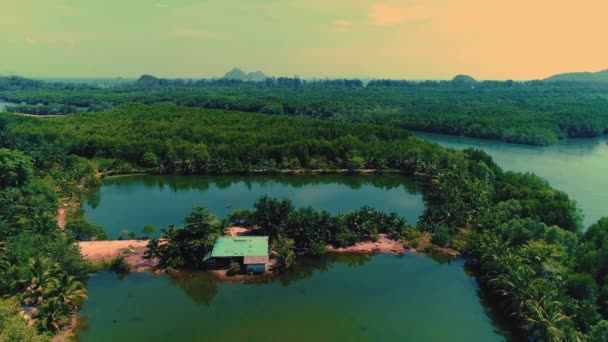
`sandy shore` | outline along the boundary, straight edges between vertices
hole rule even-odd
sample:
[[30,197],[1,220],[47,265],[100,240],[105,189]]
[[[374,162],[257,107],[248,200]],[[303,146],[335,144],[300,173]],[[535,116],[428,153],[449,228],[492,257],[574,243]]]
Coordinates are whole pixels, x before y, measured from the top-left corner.
[[[113,259],[119,256],[123,256],[126,262],[133,267],[133,271],[140,272],[153,267],[155,264],[143,258],[149,240],[108,240],[106,241],[93,241],[79,242],[78,244],[84,258],[92,262],[99,262]],[[125,253],[125,251],[130,251],[130,253]]]
[[347,247],[343,248],[335,248],[329,245],[326,249],[330,252],[341,253],[387,253],[402,254],[406,252],[406,250],[402,243],[399,241],[389,239],[385,234],[380,234],[377,241],[360,242],[352,246]]
[[[133,271],[140,272],[154,267],[156,263],[148,261],[143,258],[149,240],[109,240],[107,241],[91,241],[78,243],[84,258],[92,262],[97,262],[114,259],[119,256],[123,256],[126,262],[133,266]],[[352,246],[343,248],[335,248],[332,246],[327,246],[327,251],[334,253],[382,253],[403,254],[407,252],[414,253],[420,252],[425,253],[440,253],[453,256],[458,256],[458,252],[452,249],[446,248],[439,248],[430,244],[430,234],[423,234],[419,244],[416,249],[404,247],[402,242],[390,239],[384,234],[380,234],[377,241],[360,242]],[[230,277],[226,275],[226,270],[214,270],[210,272],[221,279],[228,280],[246,280],[251,278],[247,275]],[[247,235],[251,230],[241,227],[231,227],[225,231],[225,236],[232,236]],[[267,268],[267,274],[271,273],[273,258]],[[126,249],[131,252],[125,253]]]

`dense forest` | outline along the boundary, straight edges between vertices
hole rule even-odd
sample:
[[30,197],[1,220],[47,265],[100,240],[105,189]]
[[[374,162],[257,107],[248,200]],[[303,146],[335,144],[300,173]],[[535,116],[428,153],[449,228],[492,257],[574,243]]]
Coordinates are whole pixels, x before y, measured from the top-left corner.
[[0,99],[12,102],[28,104],[8,108],[9,111],[37,114],[61,114],[75,112],[77,108],[92,112],[100,112],[124,103],[133,102],[148,104],[166,102],[193,107],[212,109],[223,109],[291,116],[303,116],[340,122],[354,122],[379,124],[406,129],[460,135],[536,145],[548,145],[567,137],[594,137],[608,132],[608,85],[596,83],[555,82],[535,81],[519,82],[477,81],[465,76],[457,76],[451,81],[426,81],[422,82],[383,80],[373,80],[366,84],[359,80],[326,80],[306,81],[295,78],[270,78],[257,82],[227,79],[209,80],[168,80],[145,75],[135,82],[102,89],[87,85],[47,83],[16,78],[0,79]]
[[[51,339],[52,334],[71,324],[74,315],[87,297],[86,284],[90,267],[80,254],[78,247],[74,244],[76,237],[69,229],[63,230],[58,227],[56,215],[61,196],[79,195],[79,184],[90,184],[95,181],[93,174],[95,168],[88,160],[58,152],[53,157],[41,152],[40,148],[26,148],[22,151],[9,144],[11,148],[0,148],[0,337],[0,341],[46,341]],[[35,324],[30,326],[20,315],[20,311],[34,320]],[[82,225],[75,219],[71,225],[76,229]],[[5,139],[2,146],[8,146]]]
[[[401,129],[367,124],[354,124],[223,110],[198,109],[170,104],[125,104],[103,113],[78,113],[63,117],[44,119],[6,114],[0,115],[0,198],[3,210],[0,214],[0,232],[2,267],[0,281],[3,297],[0,325],[9,325],[20,334],[45,334],[69,324],[69,316],[87,295],[83,286],[88,268],[71,242],[99,233],[76,215],[65,231],[58,228],[54,217],[60,196],[78,195],[80,186],[94,183],[96,172],[140,170],[159,173],[202,174],[208,173],[272,171],[282,169],[344,169],[354,171],[365,168],[396,171],[413,176],[420,182],[427,209],[414,227],[394,215],[381,213],[371,208],[334,216],[307,208],[294,208],[289,201],[263,198],[257,202],[255,210],[235,213],[229,218],[235,223],[259,227],[260,232],[270,235],[282,268],[289,268],[295,260],[295,253],[323,253],[325,245],[347,246],[363,239],[375,239],[378,233],[387,233],[406,242],[431,233],[434,245],[460,250],[477,271],[482,287],[492,300],[493,306],[507,317],[517,333],[538,340],[600,340],[608,335],[608,222],[604,218],[583,232],[580,211],[567,195],[550,187],[547,182],[533,175],[502,171],[485,152],[474,150],[456,151],[423,141]],[[197,256],[208,249],[213,238],[221,233],[225,224],[216,220],[204,208],[195,208],[181,227],[171,227],[163,233],[168,243],[162,246],[152,243],[149,253],[168,266],[202,267]],[[35,308],[36,330],[13,318],[18,305]]]

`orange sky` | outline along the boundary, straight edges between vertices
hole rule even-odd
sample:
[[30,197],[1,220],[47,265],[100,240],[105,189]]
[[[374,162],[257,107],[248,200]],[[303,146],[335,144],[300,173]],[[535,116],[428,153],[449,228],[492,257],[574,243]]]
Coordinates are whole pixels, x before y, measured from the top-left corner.
[[574,71],[596,71],[608,68],[608,47],[606,43],[608,0],[400,0],[250,0],[246,1],[226,0],[103,0],[20,0],[5,4],[0,12],[0,73],[15,73],[31,76],[134,76],[146,73],[167,77],[207,77],[220,76],[235,65],[248,70],[262,70],[271,75],[299,75],[303,77],[373,77],[423,79],[443,79],[461,73],[469,74],[479,79],[529,79],[542,78],[555,73]]

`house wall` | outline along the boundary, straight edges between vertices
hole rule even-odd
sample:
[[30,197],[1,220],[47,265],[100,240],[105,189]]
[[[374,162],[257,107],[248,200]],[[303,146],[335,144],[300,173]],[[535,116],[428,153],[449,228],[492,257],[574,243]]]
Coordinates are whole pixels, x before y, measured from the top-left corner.
[[246,271],[246,273],[265,273],[266,267],[266,265],[264,264],[247,264],[249,265],[245,265]]

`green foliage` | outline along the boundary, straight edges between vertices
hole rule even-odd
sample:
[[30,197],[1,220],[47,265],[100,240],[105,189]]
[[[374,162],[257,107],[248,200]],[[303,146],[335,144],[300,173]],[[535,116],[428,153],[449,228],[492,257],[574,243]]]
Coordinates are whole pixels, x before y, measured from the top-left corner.
[[293,239],[290,239],[285,237],[279,236],[275,240],[272,246],[272,250],[273,250],[277,261],[275,266],[277,271],[283,272],[292,268],[295,266],[295,255],[294,248],[295,244]]
[[228,218],[228,222],[233,226],[244,227],[252,227],[254,223],[254,212],[250,210],[239,209],[234,211],[230,214]]
[[241,268],[240,264],[236,262],[231,262],[227,271],[227,275],[229,276],[233,276],[239,273]]
[[365,167],[365,159],[360,156],[353,156],[348,159],[347,167],[349,170],[353,170],[362,169]]
[[[88,111],[101,111],[116,105],[133,102],[148,103],[172,102],[182,105],[202,108],[303,116],[333,121],[375,123],[415,130],[461,135],[536,145],[549,145],[564,137],[585,137],[602,135],[608,126],[608,116],[606,112],[608,87],[601,84],[532,81],[528,82],[498,81],[476,82],[464,77],[458,77],[451,81],[433,81],[419,82],[384,80],[373,80],[365,86],[358,80],[333,80],[305,81],[295,78],[267,79],[261,82],[245,82],[230,80],[201,80],[194,82],[176,80],[156,79],[108,89],[98,89],[65,85],[40,84],[35,87],[9,86],[0,88],[0,98],[16,102],[26,102],[31,105],[21,107],[21,111],[51,114],[74,111],[74,106],[89,107]],[[32,106],[41,102],[44,106]]]
[[70,220],[66,223],[65,230],[70,232],[76,240],[81,241],[103,240],[107,240],[107,234],[103,228],[99,226],[90,223],[83,218],[76,219]]
[[[212,248],[216,238],[222,235],[225,226],[214,217],[207,209],[195,206],[190,214],[185,218],[183,227],[177,227],[172,226],[165,230],[161,230],[161,236],[159,240],[155,238],[150,240],[145,256],[149,259],[158,258],[160,267],[185,268],[204,268],[203,258]],[[163,239],[163,243],[159,242]]]
[[150,237],[156,230],[156,229],[153,225],[147,224],[142,228],[142,233],[146,239]]
[[32,177],[34,170],[32,160],[22,152],[15,150],[11,150],[3,148],[0,148],[0,188],[9,187],[19,187],[23,185]]
[[403,241],[405,246],[408,247],[415,248],[413,249],[418,248],[422,234],[417,228],[413,227],[405,227],[399,235],[400,236],[400,240]]
[[449,229],[446,225],[442,224],[435,226],[431,240],[432,243],[442,247],[444,247],[448,246],[451,242],[452,237],[450,233]]
[[108,269],[118,274],[126,274],[130,272],[131,271],[131,267],[126,261],[124,257],[120,256],[117,257],[113,259],[112,259],[108,266]]
[[25,320],[19,316],[20,309],[18,302],[15,298],[8,298],[10,299],[0,300],[0,342],[14,342],[18,341],[23,342],[36,342],[51,341],[50,337],[46,335],[40,335],[34,327],[29,326]]
[[129,230],[125,229],[124,229],[122,230],[121,231],[119,237],[120,240],[125,239],[134,239],[136,236],[137,235],[133,232]]
[[261,230],[262,234],[275,237],[281,234],[286,228],[288,214],[294,210],[292,202],[286,199],[280,201],[271,198],[267,196],[263,196],[254,203],[255,211],[253,217],[254,222]]

